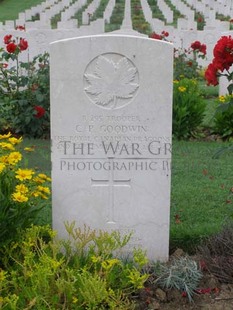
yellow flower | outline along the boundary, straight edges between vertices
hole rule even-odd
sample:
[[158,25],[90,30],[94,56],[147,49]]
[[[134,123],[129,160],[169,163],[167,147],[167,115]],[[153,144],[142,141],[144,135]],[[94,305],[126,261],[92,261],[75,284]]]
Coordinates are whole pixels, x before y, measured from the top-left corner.
[[18,144],[22,142],[22,137],[21,137],[18,139],[14,137],[10,137],[8,140],[11,144],[16,145],[14,144]]
[[219,98],[218,98],[220,102],[224,103],[225,101],[225,96],[221,95],[223,96],[219,96]]
[[13,152],[8,155],[8,159],[7,160],[9,164],[13,165],[15,164],[22,159],[22,156],[20,152]]
[[182,86],[178,87],[178,90],[181,92],[185,92],[186,91],[186,87]]
[[114,265],[119,263],[119,260],[117,259],[109,259],[107,260],[102,262],[101,265],[103,269],[107,270],[111,269]]
[[78,300],[76,297],[72,297],[72,303],[75,304],[79,301]]
[[177,80],[173,80],[174,85],[175,84],[178,84],[180,82]]
[[11,135],[10,131],[8,134],[6,134],[0,135],[0,139],[8,139]]
[[38,197],[40,196],[41,197],[44,199],[48,199],[48,197],[43,194],[43,193],[39,191],[36,191],[32,193],[33,196],[37,198]]
[[34,182],[42,184],[43,183],[47,181],[43,179],[42,179],[37,176],[33,178],[33,180]]
[[52,179],[50,178],[46,175],[42,173],[41,173],[37,175],[39,176],[38,177],[42,179],[46,179],[44,180],[48,181]]
[[17,202],[26,202],[28,201],[28,197],[27,197],[20,192],[16,192],[12,194],[12,199]]
[[19,169],[15,172],[16,174],[16,178],[20,180],[21,181],[25,180],[29,180],[32,179],[32,175],[34,174],[34,171],[30,169]]
[[6,166],[5,165],[5,164],[0,162],[0,173],[4,170]]
[[24,150],[28,152],[33,152],[35,150],[34,147],[25,147]]
[[43,193],[50,194],[50,189],[47,187],[41,186],[37,186],[37,190]]
[[29,187],[27,187],[23,184],[18,184],[20,185],[16,185],[16,191],[22,193],[20,194],[25,194],[29,191],[28,188]]
[[37,198],[40,194],[40,192],[32,192],[32,195]]
[[10,143],[5,142],[1,142],[0,145],[1,148],[2,146],[2,149],[9,150],[13,150],[11,151],[15,150],[14,146]]
[[92,255],[91,260],[93,263],[97,263],[100,262],[101,258],[100,256],[93,256]]
[[51,178],[44,174],[40,173],[40,174],[37,175],[39,176],[34,177],[33,180],[34,181],[37,183],[40,183],[41,184],[47,181],[51,181]]
[[1,157],[0,158],[0,162],[5,163],[3,164],[8,164],[8,156],[3,156]]

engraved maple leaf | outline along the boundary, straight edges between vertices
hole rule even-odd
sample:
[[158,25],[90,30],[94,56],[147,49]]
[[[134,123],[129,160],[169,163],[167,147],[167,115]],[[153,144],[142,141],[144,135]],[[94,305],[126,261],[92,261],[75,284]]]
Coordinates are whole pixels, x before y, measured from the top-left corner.
[[127,99],[132,98],[134,93],[140,85],[134,82],[136,76],[137,70],[136,68],[131,66],[126,58],[122,57],[118,62],[114,62],[114,61],[103,56],[99,56],[97,60],[93,74],[86,74],[84,75],[89,85],[85,89],[86,92],[94,96],[92,97],[95,103],[102,106],[111,106],[111,108],[115,108],[117,104],[117,98]]

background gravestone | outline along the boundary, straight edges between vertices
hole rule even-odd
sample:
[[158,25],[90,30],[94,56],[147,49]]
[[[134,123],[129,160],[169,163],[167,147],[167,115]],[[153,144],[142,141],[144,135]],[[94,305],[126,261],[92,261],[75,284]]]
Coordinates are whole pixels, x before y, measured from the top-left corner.
[[172,44],[151,39],[125,35],[106,35],[75,38],[54,42],[51,46],[51,120],[52,152],[53,228],[57,230],[61,238],[66,236],[64,221],[75,221],[78,226],[86,224],[92,228],[107,230],[117,229],[123,233],[134,232],[128,251],[135,246],[140,246],[146,250],[149,258],[163,260],[168,259],[170,199],[170,171],[171,149],[173,50]]

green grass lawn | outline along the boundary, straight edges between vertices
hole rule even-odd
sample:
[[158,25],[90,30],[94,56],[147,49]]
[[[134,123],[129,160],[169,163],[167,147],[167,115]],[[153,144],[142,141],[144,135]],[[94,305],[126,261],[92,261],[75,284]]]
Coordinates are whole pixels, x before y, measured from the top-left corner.
[[232,166],[233,152],[226,152],[218,158],[214,158],[217,151],[228,144],[216,142],[196,142],[174,141],[173,146],[171,206],[171,247],[185,247],[190,248],[206,236],[214,233],[219,230],[225,221],[232,218],[233,214],[233,194],[232,190],[233,184],[233,171]]
[[[171,249],[179,247],[189,250],[195,245],[204,237],[212,234],[218,231],[226,220],[233,218],[233,194],[231,190],[233,186],[233,177],[232,168],[233,152],[226,152],[218,158],[213,158],[217,151],[228,144],[219,142],[201,142],[173,141],[172,175],[171,200],[171,228],[170,245]],[[50,158],[50,142],[46,140],[24,140],[22,147],[28,146],[33,147],[36,151],[24,154],[26,159],[25,164],[33,169],[35,167],[40,171],[50,174],[51,167]],[[51,223],[51,206],[48,202],[48,208],[44,210],[40,220],[43,224],[47,223]]]
[[21,12],[25,11],[25,10],[37,5],[43,2],[43,0],[4,0],[0,1],[0,22],[2,22],[6,20],[13,20],[18,18],[18,13]]

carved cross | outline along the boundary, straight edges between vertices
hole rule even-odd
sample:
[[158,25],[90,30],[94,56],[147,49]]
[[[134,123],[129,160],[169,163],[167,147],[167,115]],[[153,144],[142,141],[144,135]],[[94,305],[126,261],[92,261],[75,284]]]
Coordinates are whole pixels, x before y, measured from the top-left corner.
[[92,183],[92,186],[104,186],[109,188],[108,208],[108,219],[107,223],[111,224],[115,224],[115,207],[114,188],[116,187],[120,187],[118,186],[125,187],[131,187],[130,182],[131,184],[131,179],[115,179],[114,176],[114,172],[115,171],[111,170],[110,178],[106,179],[91,179]]

